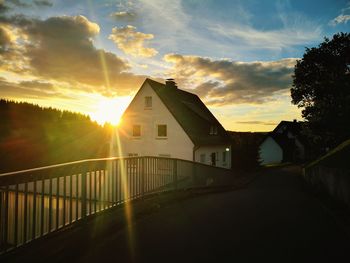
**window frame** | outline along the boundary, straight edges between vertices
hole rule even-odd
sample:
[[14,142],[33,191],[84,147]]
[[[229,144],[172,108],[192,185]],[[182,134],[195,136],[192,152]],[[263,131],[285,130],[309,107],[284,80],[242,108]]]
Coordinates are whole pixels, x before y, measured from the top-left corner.
[[153,101],[152,96],[145,96],[144,99],[145,97],[144,104],[144,108],[147,109],[152,109],[153,103]]
[[[142,134],[141,127],[142,126],[138,124],[134,124],[133,126],[132,124],[132,137],[135,138],[140,138]],[[135,127],[138,126],[139,128],[139,135],[135,135],[134,131],[135,133]]]
[[211,125],[210,128],[209,134],[212,135],[217,135],[218,133],[218,126],[214,125]]
[[[164,139],[168,138],[168,133],[167,124],[157,124],[157,132],[156,130],[157,134],[157,138],[160,139]],[[160,135],[159,130],[160,132],[159,128],[160,130],[160,126],[165,126],[165,135]]]

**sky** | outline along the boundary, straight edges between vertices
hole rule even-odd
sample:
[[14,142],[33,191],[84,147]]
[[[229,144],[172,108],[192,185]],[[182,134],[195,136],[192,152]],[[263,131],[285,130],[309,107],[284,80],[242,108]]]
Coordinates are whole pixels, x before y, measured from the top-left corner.
[[100,123],[107,121],[116,123],[146,77],[163,82],[167,78],[174,78],[180,88],[197,94],[204,102],[226,129],[236,131],[270,131],[282,120],[302,120],[301,110],[291,104],[290,92],[294,67],[297,59],[301,59],[306,47],[315,47],[327,37],[331,38],[337,32],[350,32],[350,2],[343,0],[276,1],[262,0],[129,0],[124,1],[100,0],[0,0],[0,98],[29,102],[44,106],[85,113]]

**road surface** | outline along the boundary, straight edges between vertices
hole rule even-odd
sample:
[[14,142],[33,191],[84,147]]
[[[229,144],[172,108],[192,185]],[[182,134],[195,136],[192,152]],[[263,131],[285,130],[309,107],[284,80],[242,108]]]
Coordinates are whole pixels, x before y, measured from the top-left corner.
[[242,190],[204,195],[167,206],[154,213],[139,220],[131,228],[112,233],[97,244],[91,245],[77,261],[86,262],[109,262],[113,260],[117,262],[263,262],[298,262],[302,261],[318,262],[349,262],[350,242],[347,234],[323,205],[311,195],[304,191],[297,175],[298,171],[294,166],[285,168],[273,169],[260,176],[248,187]]

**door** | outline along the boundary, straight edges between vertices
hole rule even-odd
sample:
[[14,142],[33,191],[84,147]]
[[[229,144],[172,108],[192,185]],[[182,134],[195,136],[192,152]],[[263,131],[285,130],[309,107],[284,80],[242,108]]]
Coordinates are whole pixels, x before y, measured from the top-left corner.
[[211,154],[211,165],[216,166],[216,153],[214,152],[212,153]]

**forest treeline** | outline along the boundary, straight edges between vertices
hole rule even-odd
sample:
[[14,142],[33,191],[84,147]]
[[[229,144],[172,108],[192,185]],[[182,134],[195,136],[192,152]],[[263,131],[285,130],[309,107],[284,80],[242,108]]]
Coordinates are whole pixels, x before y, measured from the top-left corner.
[[88,116],[77,113],[49,108],[44,108],[29,103],[9,101],[1,99],[0,102],[0,173],[66,162],[90,158],[109,157],[109,144],[112,132],[111,127],[106,125],[103,127],[92,121]]

